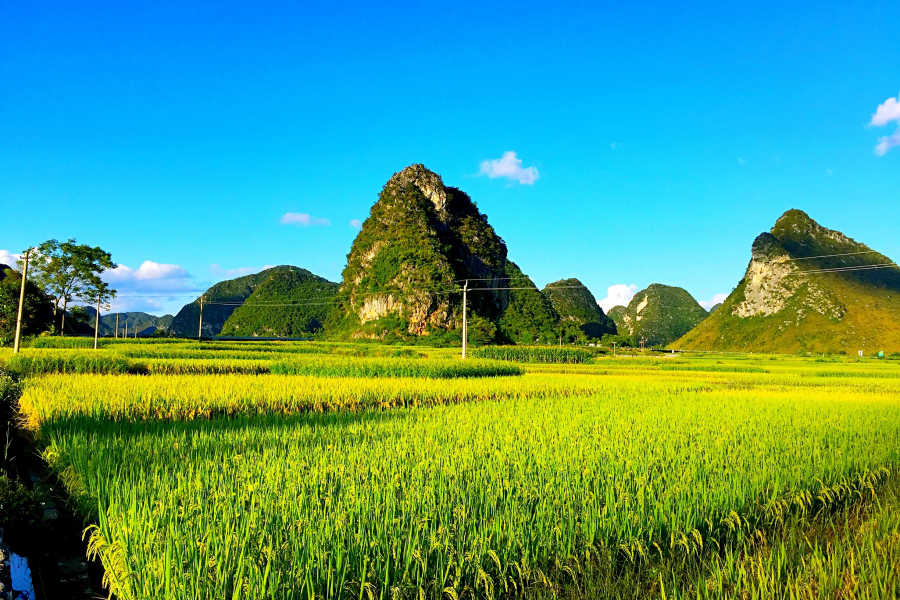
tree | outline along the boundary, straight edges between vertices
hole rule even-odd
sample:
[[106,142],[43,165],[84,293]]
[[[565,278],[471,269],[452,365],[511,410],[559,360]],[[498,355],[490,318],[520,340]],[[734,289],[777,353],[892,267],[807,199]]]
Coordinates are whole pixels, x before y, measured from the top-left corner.
[[[73,238],[61,243],[54,239],[49,240],[39,245],[32,259],[34,273],[33,280],[50,295],[54,298],[53,312],[56,319],[60,319],[60,330],[64,335],[65,317],[68,303],[76,299],[80,299],[92,280],[106,270],[116,268],[111,258],[111,254],[98,247],[77,244]],[[62,312],[60,317],[60,303],[62,303]]]
[[116,290],[109,287],[108,283],[101,281],[99,273],[88,278],[81,289],[79,297],[84,301],[94,306],[96,311],[94,328],[95,348],[97,347],[97,339],[99,335],[99,326],[100,312],[101,308],[109,310],[110,306],[109,303],[116,294]]
[[[3,277],[0,281],[0,345],[7,345],[14,340],[22,277],[20,272],[10,269],[6,269]],[[37,335],[51,328],[53,320],[53,312],[51,300],[42,291],[39,287],[29,280],[26,284],[23,314],[23,335]]]

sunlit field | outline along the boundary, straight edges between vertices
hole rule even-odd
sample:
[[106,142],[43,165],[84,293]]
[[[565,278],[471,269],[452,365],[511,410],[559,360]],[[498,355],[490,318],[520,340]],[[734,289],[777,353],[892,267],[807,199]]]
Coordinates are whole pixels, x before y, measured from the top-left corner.
[[895,597],[900,590],[897,465],[900,460],[900,361],[807,356],[703,355],[624,357],[566,353],[505,356],[497,350],[463,362],[452,351],[309,343],[106,342],[102,348],[28,348],[16,358],[3,355],[8,367],[27,376],[20,409],[45,458],[89,524],[90,551],[102,560],[110,588],[119,599],[620,597],[767,598]]

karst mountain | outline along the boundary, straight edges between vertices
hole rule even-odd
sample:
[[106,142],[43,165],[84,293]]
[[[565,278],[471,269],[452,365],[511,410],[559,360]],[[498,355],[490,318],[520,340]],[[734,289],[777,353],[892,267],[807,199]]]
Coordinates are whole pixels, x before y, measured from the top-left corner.
[[770,231],[760,234],[753,242],[750,261],[744,276],[719,309],[695,329],[673,344],[674,348],[688,349],[783,352],[850,353],[900,350],[900,271],[891,259],[837,231],[821,226],[803,211],[792,209],[782,215]]

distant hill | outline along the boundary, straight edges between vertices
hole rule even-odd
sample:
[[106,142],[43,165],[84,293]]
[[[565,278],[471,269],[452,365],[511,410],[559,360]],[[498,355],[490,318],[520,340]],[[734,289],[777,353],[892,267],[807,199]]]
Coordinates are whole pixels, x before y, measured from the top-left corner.
[[525,344],[540,342],[546,343],[556,339],[555,327],[559,320],[559,316],[554,309],[551,302],[520,269],[514,262],[510,261],[505,264],[509,288],[527,288],[509,290],[509,302],[499,321],[500,330],[503,338],[508,341]]
[[550,301],[560,320],[564,323],[570,323],[576,326],[590,338],[599,338],[606,334],[617,334],[617,327],[614,321],[603,312],[592,293],[576,278],[571,278],[557,281],[546,286],[542,292]]
[[637,293],[627,307],[614,307],[608,314],[616,323],[619,335],[632,336],[637,344],[644,338],[647,345],[654,346],[667,345],[684,335],[707,317],[707,313],[687,291],[681,288],[652,283],[648,288]]
[[[101,312],[100,321],[100,336],[115,336],[116,320],[118,315],[119,337],[125,335],[126,323],[129,337],[137,331],[139,335],[149,328],[156,329],[168,330],[174,318],[171,314],[160,317],[142,312],[106,313]],[[83,307],[88,316],[88,324],[93,332],[95,309],[91,307]]]
[[[256,273],[217,283],[204,293],[203,322],[203,336],[210,337],[219,334],[222,328],[235,309],[247,299],[259,285],[266,281],[273,272],[296,269],[290,266],[279,266]],[[182,308],[174,318],[170,330],[173,335],[185,337],[196,337],[198,333],[200,310],[199,298]]]
[[8,270],[14,270],[11,266],[1,263],[0,264],[0,280],[3,280],[5,277],[5,271]]
[[717,303],[708,310],[709,314],[711,314],[713,313],[720,308],[721,308],[723,303]]
[[900,350],[900,271],[889,258],[839,232],[821,226],[801,210],[792,209],[782,215],[770,231],[760,234],[753,243],[750,263],[743,278],[718,310],[699,326],[674,344],[673,348],[709,350],[760,351],[785,353],[806,352],[850,353]]
[[221,330],[221,335],[237,337],[298,337],[318,332],[322,327],[328,313],[332,309],[339,285],[300,268],[274,270],[228,318]]

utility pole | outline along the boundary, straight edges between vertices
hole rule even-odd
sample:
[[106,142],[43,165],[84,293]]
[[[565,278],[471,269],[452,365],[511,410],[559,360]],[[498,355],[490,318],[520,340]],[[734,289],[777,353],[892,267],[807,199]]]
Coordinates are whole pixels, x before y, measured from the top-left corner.
[[617,342],[612,342],[612,344],[614,352],[614,359],[616,356],[616,346]]
[[128,323],[127,316],[125,322],[124,334],[124,338],[127,340],[128,327]]
[[115,334],[115,338],[118,339],[119,325],[119,313],[116,313],[116,317]]
[[94,348],[96,350],[98,347],[99,323],[100,313],[100,293],[98,290],[98,296],[96,309],[95,322]]
[[200,300],[200,311],[198,331],[198,340],[202,340],[202,323],[203,309],[204,297],[205,296],[201,295]]
[[30,249],[25,252],[24,266],[23,269],[19,304],[18,309],[16,331],[14,345],[14,353],[18,353],[20,345],[21,329],[23,314],[25,290],[26,286],[28,265]]
[[462,343],[462,359],[466,359],[467,345],[467,300],[468,280],[466,280],[463,289],[463,320]]

